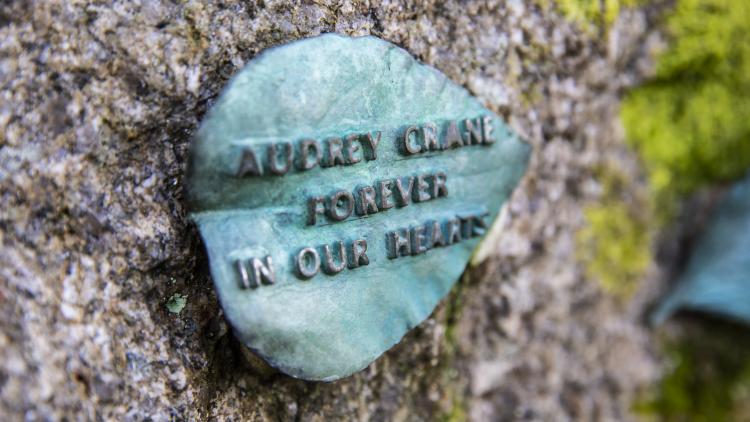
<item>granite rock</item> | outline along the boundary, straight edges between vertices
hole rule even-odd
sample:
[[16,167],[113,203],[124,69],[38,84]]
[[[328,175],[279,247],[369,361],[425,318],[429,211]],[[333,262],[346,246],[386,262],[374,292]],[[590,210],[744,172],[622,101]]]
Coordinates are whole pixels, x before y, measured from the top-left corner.
[[[638,190],[642,179],[635,161],[625,147],[616,117],[622,90],[641,80],[650,67],[649,50],[657,39],[650,9],[622,12],[606,36],[579,29],[550,8],[533,1],[398,1],[240,2],[155,1],[105,2],[4,2],[0,7],[0,197],[0,412],[4,419],[204,420],[331,419],[424,420],[442,415],[475,419],[628,419],[635,390],[657,377],[660,369],[641,319],[644,299],[625,305],[585,278],[574,251],[574,232],[583,225],[582,206],[599,194],[594,168],[602,165],[619,166]],[[188,146],[203,116],[229,78],[265,48],[325,32],[377,36],[399,45],[467,89],[534,146],[527,175],[501,214],[500,231],[482,251],[483,262],[469,271],[428,320],[368,368],[347,379],[330,384],[308,383],[278,374],[247,353],[228,329],[210,281],[207,259],[196,229],[185,215],[185,174]],[[184,298],[180,312],[172,312],[173,297]]]

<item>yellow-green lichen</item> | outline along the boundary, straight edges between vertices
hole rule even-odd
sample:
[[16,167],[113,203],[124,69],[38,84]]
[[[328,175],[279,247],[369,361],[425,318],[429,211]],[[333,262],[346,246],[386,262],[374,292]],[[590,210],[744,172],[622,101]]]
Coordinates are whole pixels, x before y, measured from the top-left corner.
[[444,314],[445,333],[441,359],[441,383],[444,387],[444,410],[437,419],[444,422],[462,422],[467,420],[466,402],[464,398],[463,386],[459,379],[459,373],[456,369],[455,363],[458,352],[458,344],[459,340],[456,331],[464,305],[463,296],[471,273],[465,273],[446,300]]
[[651,235],[648,223],[649,209],[647,201],[643,198],[634,197],[625,190],[626,180],[623,174],[611,168],[603,168],[597,177],[602,185],[602,196],[598,202],[585,207],[584,214],[587,225],[577,233],[577,249],[580,260],[584,263],[586,274],[589,278],[599,281],[605,290],[618,296],[627,297],[636,289],[637,283],[649,266],[651,259],[650,251]]
[[[593,30],[597,28],[606,29],[613,23],[623,8],[634,7],[644,4],[649,0],[556,0],[556,4],[563,15],[568,19],[577,23],[585,30]],[[545,0],[541,4],[548,4]]]
[[623,293],[631,292],[650,261],[650,233],[668,221],[678,201],[685,195],[705,185],[729,181],[742,175],[750,165],[750,2],[742,0],[678,0],[674,10],[665,21],[671,44],[658,56],[655,78],[630,92],[622,104],[621,117],[626,131],[628,143],[635,149],[648,174],[652,207],[642,208],[608,190],[608,181],[604,181],[604,194],[600,203],[588,206],[584,211],[588,226],[579,233],[579,253],[584,259],[588,276],[601,281],[608,291]]
[[[674,11],[665,19],[669,45],[657,58],[655,79],[629,93],[623,102],[621,114],[629,143],[637,152],[648,174],[653,203],[657,211],[651,225],[667,224],[679,199],[701,187],[728,182],[742,176],[750,165],[750,2],[743,0],[677,0]],[[660,383],[651,398],[638,404],[637,410],[663,420],[727,421],[750,419],[750,347],[746,329],[724,326],[715,321],[705,329],[672,342],[667,349],[675,366]]]
[[443,415],[440,419],[444,422],[463,422],[469,419],[468,418],[465,401],[461,399],[454,399],[453,405],[451,409],[447,414]]
[[679,0],[673,13],[667,20],[668,33],[671,38],[670,46],[659,56],[655,78],[643,86],[631,92],[624,101],[621,114],[629,143],[635,148],[648,172],[650,184],[661,210],[668,210],[671,201],[706,184],[729,181],[742,175],[750,164],[750,2],[743,0]]

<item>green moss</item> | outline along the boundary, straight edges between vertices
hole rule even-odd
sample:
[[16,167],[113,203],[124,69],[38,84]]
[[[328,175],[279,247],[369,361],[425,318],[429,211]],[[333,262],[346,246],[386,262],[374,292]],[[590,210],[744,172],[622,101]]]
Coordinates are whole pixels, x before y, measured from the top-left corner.
[[[655,78],[627,95],[622,106],[621,115],[629,143],[637,152],[648,174],[651,197],[648,202],[654,204],[652,217],[612,191],[606,180],[602,203],[587,207],[584,212],[588,225],[578,236],[580,254],[585,262],[588,275],[601,281],[610,292],[626,293],[632,290],[650,262],[650,233],[669,220],[678,201],[686,195],[703,186],[728,181],[742,176],[750,165],[750,2],[743,0],[678,0],[675,10],[666,18],[666,27],[671,40],[670,46],[658,56]],[[564,0],[559,5],[568,14],[588,19],[598,16],[593,2]],[[617,7],[637,4],[634,0],[620,3]]]
[[[750,2],[743,0],[678,0],[674,10],[666,19],[666,27],[670,40],[668,47],[657,57],[656,78],[628,94],[623,103],[621,114],[629,143],[637,152],[648,174],[655,210],[655,225],[667,223],[680,199],[701,187],[730,181],[742,176],[750,165]],[[667,345],[667,351],[674,365],[652,396],[636,406],[637,410],[664,420],[725,421],[750,419],[750,337],[745,329],[713,321],[701,330]]]
[[655,79],[630,93],[624,101],[621,114],[629,142],[639,154],[648,172],[651,185],[660,208],[668,210],[675,199],[707,184],[732,180],[742,175],[750,165],[750,56],[750,2],[743,0],[679,0],[673,13],[667,20],[667,30],[672,39],[669,48],[659,55]]
[[168,311],[175,314],[179,314],[185,307],[187,303],[187,295],[183,295],[176,293],[170,297],[166,304]]
[[450,412],[444,415],[439,419],[444,422],[463,422],[468,420],[465,402],[462,400],[454,400],[453,406]]
[[750,420],[750,337],[747,328],[722,321],[714,320],[691,326],[688,333],[676,339],[667,340],[665,346],[672,368],[666,375],[660,385],[650,392],[636,405],[634,410],[644,416],[658,415],[660,419],[670,421],[701,421],[712,422]]
[[446,352],[452,356],[456,354],[458,339],[456,333],[457,326],[463,309],[463,301],[462,296],[464,292],[467,280],[469,276],[465,274],[462,278],[456,285],[446,301],[445,310],[445,338]]
[[[621,115],[629,143],[638,154],[648,175],[650,195],[645,201],[628,198],[618,186],[626,182],[616,172],[606,171],[599,175],[604,189],[601,201],[584,209],[588,225],[577,234],[578,249],[589,277],[599,280],[608,291],[626,294],[634,289],[650,261],[651,234],[668,221],[680,200],[701,187],[727,182],[742,176],[750,166],[750,2],[743,0],[677,0],[674,11],[667,16],[665,23],[670,42],[657,58],[656,75],[652,80],[629,93],[623,102]],[[733,420],[750,420],[750,337],[745,329],[724,323],[712,322],[696,333],[669,342],[665,348],[674,366],[648,398],[638,403],[635,409],[644,414],[666,420],[726,421]],[[560,7],[565,14],[579,20],[605,23],[611,18],[597,10],[595,1],[559,0]]]
[[[577,23],[586,30],[593,30],[597,28],[606,29],[613,23],[623,8],[630,7],[634,7],[645,3],[649,0],[556,0],[559,9],[566,18]],[[545,0],[541,4],[548,4]]]
[[469,409],[469,403],[466,398],[470,396],[466,367],[459,362],[465,360],[466,343],[462,341],[459,331],[462,315],[465,307],[470,305],[465,299],[476,295],[476,288],[483,278],[487,271],[487,262],[469,266],[446,300],[440,318],[445,328],[443,343],[440,348],[439,366],[440,382],[442,388],[441,407],[434,419],[443,422],[461,422],[470,420]]
[[648,223],[649,209],[646,199],[632,197],[625,189],[627,181],[621,173],[610,168],[600,169],[598,177],[602,185],[603,194],[599,202],[585,207],[584,212],[587,225],[577,233],[577,249],[580,259],[584,264],[588,277],[599,281],[606,291],[626,298],[634,291],[639,280],[647,269],[651,260],[650,251],[651,235]]
[[444,387],[443,410],[437,419],[444,422],[461,422],[467,420],[466,403],[464,399],[463,384],[459,379],[459,374],[456,368],[456,359],[458,352],[458,339],[456,331],[464,305],[463,297],[471,272],[466,272],[446,300],[444,314],[445,334],[440,361],[441,365],[441,383]]

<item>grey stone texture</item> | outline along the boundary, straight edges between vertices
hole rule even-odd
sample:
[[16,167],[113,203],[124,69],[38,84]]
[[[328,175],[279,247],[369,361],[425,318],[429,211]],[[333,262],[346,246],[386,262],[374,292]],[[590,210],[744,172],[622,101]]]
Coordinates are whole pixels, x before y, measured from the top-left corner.
[[[0,4],[0,312],[0,415],[3,420],[395,420],[630,419],[633,395],[660,373],[660,363],[642,319],[648,291],[627,302],[604,293],[596,282],[585,277],[575,249],[575,233],[584,223],[582,208],[601,194],[595,168],[616,165],[632,180],[631,190],[643,189],[634,158],[625,147],[616,114],[623,90],[641,80],[651,64],[648,54],[657,40],[650,11],[624,11],[609,31],[584,31],[558,14],[554,6],[532,1],[257,1],[18,1]],[[227,80],[262,49],[325,32],[375,35],[399,45],[466,87],[534,146],[530,167],[483,251],[484,262],[469,271],[429,319],[366,370],[335,383],[307,383],[275,372],[242,349],[225,322],[210,280],[207,259],[195,227],[186,218],[184,176],[189,142],[199,123]],[[185,308],[169,301],[186,297]]]

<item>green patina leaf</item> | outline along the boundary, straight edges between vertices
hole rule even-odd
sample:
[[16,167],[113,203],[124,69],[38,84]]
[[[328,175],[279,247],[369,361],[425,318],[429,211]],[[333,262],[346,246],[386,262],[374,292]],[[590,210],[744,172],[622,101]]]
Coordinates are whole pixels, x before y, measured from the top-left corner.
[[[287,44],[262,53],[233,78],[205,119],[192,146],[189,176],[192,218],[197,223],[209,254],[212,277],[227,317],[241,341],[274,366],[295,377],[317,380],[335,380],[364,368],[427,317],[458,280],[481,237],[468,235],[448,246],[431,248],[420,254],[389,259],[386,232],[418,227],[429,221],[446,221],[467,213],[487,211],[486,223],[491,223],[525,171],[531,148],[510,131],[507,125],[462,88],[431,67],[419,63],[403,49],[373,37],[352,38],[331,34]],[[377,182],[440,172],[445,173],[447,193],[424,203],[413,203],[332,223],[321,213],[313,226],[309,224],[308,199],[341,191],[352,192]],[[435,124],[439,131],[450,127],[449,122],[480,117],[485,115],[487,127],[493,126],[492,142],[406,156],[399,143],[408,127]],[[304,139],[317,140],[330,147],[332,138],[381,133],[375,159],[363,146],[358,164],[303,169],[300,148]],[[350,243],[358,239],[366,240],[369,264],[347,269],[333,275],[321,272],[310,279],[299,278],[296,255],[308,246],[323,254],[321,247],[344,240],[351,259]],[[272,257],[274,284],[262,276],[258,287],[245,283],[237,263]],[[269,174],[268,145],[294,144],[294,166],[282,176]],[[247,151],[257,151],[259,172]]]
[[661,322],[679,308],[698,310],[728,317],[750,325],[750,227],[750,174],[741,181],[735,184],[719,205],[717,211],[699,240],[675,289],[660,305],[653,317],[656,322]]

